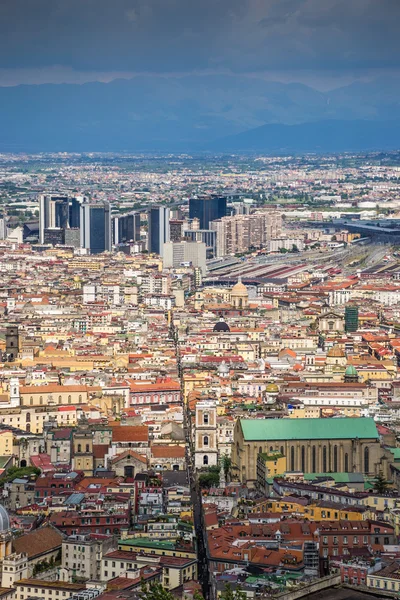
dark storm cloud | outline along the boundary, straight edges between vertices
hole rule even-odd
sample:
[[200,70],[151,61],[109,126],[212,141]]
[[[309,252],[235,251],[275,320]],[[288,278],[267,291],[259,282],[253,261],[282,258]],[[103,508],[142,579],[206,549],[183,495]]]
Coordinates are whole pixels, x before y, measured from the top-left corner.
[[245,72],[258,70],[317,69],[391,68],[400,66],[400,39],[397,28],[400,17],[400,2],[396,0],[22,0],[0,0],[0,68],[35,68],[56,65],[87,71],[138,71],[170,72],[209,69],[226,69]]

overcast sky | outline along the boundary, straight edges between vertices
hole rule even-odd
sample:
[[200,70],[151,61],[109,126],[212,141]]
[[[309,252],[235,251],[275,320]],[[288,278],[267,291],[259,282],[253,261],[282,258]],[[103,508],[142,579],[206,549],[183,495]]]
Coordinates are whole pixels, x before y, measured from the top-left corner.
[[400,73],[400,36],[398,32],[400,17],[400,0],[70,0],[0,0],[0,85],[14,85],[20,83],[107,81],[140,73],[174,76],[184,73],[238,73],[285,81],[301,81],[322,89],[349,83],[357,79]]

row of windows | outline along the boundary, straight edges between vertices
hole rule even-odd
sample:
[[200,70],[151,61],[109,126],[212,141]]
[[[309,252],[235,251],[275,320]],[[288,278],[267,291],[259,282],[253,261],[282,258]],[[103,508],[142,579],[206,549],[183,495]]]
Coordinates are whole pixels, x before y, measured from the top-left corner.
[[[82,446],[83,445],[79,444],[77,446],[77,452],[80,453],[82,452]],[[86,444],[86,448],[85,452],[91,452],[90,448],[90,444]]]
[[[55,590],[55,595],[58,596],[62,594],[63,597],[67,596],[66,595],[66,591]],[[33,592],[38,595],[38,591],[41,595],[43,594],[43,590],[41,588],[40,593],[38,589],[39,588],[33,588]],[[27,589],[28,593],[31,592],[31,587],[28,587]],[[50,595],[51,595],[53,590],[49,589],[51,590],[47,590]],[[24,595],[25,594],[21,593],[21,598],[25,597],[24,596]],[[23,587],[22,590],[23,593],[25,591]]]
[[[327,446],[324,444],[322,451],[322,472],[328,472],[328,453]],[[311,459],[311,472],[317,472],[317,451],[316,446],[312,446]],[[368,474],[370,469],[369,458],[369,449],[367,445],[364,450],[363,463],[364,472]],[[333,451],[333,472],[339,472],[338,450],[338,446],[334,444]],[[303,445],[301,449],[300,469],[304,472],[306,471],[306,447]],[[290,452],[290,467],[292,471],[296,471],[295,453],[295,449],[292,445]],[[344,458],[344,472],[349,472],[349,457],[348,453],[345,453]],[[284,454],[284,449],[282,445],[281,449],[281,453]],[[271,446],[270,451],[274,450]],[[259,452],[262,452],[261,447]]]
[[160,394],[154,394],[151,396],[149,395],[145,396],[139,395],[141,396],[133,395],[132,397],[132,401],[137,400],[141,403],[145,402],[143,401],[149,402],[151,401],[156,402],[160,400],[163,401],[167,400],[168,401],[179,400],[179,395],[177,394],[173,394],[175,395],[169,394],[168,396],[164,394],[158,395]]
[[[58,397],[58,404],[62,404],[63,400],[62,396],[60,394]],[[43,405],[43,396],[40,396],[39,399],[39,404]],[[34,401],[34,400],[33,396],[30,396],[30,405],[33,405]],[[72,396],[70,395],[68,395],[68,403],[71,404],[72,400]],[[79,402],[82,402],[82,395],[79,395],[79,399],[78,397]],[[48,403],[49,398],[48,397],[46,403]]]
[[[385,580],[380,581],[382,580],[377,579],[375,585],[375,587],[384,589],[388,589],[395,590],[396,588],[396,583],[392,581],[392,582],[385,581]],[[374,580],[372,579],[371,578],[370,583],[371,587],[374,587]]]

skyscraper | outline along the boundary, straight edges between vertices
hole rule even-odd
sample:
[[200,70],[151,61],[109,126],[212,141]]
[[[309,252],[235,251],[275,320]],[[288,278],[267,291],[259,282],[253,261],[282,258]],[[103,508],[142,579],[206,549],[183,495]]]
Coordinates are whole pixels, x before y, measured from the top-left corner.
[[83,199],[80,197],[74,197],[70,199],[69,208],[69,228],[80,228],[80,207]]
[[189,201],[189,219],[198,218],[200,222],[200,229],[209,229],[210,222],[226,216],[227,208],[227,199],[223,196],[203,196],[205,197],[191,198]]
[[[63,196],[42,194],[39,198],[39,239],[40,243],[44,243],[45,233],[46,229],[66,226],[65,223],[68,219],[68,204],[69,200],[68,196]],[[63,222],[63,226],[59,224]]]
[[50,230],[59,229],[63,230],[60,235],[63,236],[66,229],[71,228],[80,228],[80,206],[83,200],[82,196],[72,197],[60,195],[46,194],[42,194],[39,198],[39,239],[40,243],[46,243],[46,237],[49,238],[53,234],[46,235],[46,230]]
[[114,245],[132,241],[140,241],[140,213],[131,213],[123,215],[112,217],[112,240]]
[[96,254],[111,250],[111,213],[109,203],[104,201],[99,203],[91,202],[85,202],[81,204],[80,225],[80,234],[81,248],[85,249],[91,254]]
[[164,243],[170,241],[170,233],[169,220],[170,212],[169,208],[162,206],[153,206],[148,212],[148,251],[151,253],[155,253],[162,256]]

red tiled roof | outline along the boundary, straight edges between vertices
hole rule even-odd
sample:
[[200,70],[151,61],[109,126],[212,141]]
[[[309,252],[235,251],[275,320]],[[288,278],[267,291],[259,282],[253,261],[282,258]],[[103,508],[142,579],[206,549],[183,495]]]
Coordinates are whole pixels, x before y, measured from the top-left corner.
[[147,464],[147,462],[146,458],[142,455],[130,449],[120,454],[119,454],[112,459],[112,464],[118,463],[120,461],[130,456],[136,460],[137,460],[145,464]]
[[112,427],[112,442],[135,442],[139,441],[148,442],[148,427],[144,425],[139,426],[122,426]]
[[162,446],[154,445],[151,449],[152,456],[155,458],[185,458],[185,447],[181,446]]

